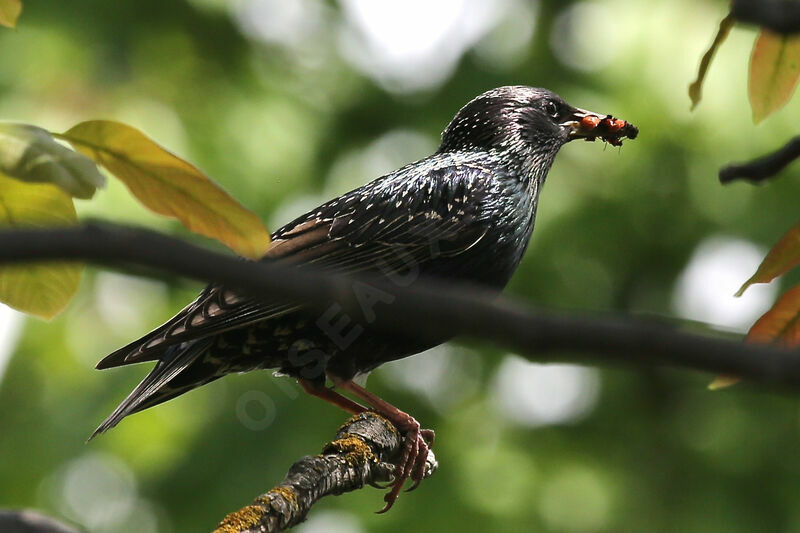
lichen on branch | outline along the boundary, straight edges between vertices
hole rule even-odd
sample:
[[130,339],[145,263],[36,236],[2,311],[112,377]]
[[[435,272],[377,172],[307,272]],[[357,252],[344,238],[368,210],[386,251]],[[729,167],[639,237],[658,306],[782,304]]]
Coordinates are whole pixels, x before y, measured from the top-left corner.
[[[291,466],[284,480],[272,489],[256,498],[253,503],[226,516],[217,527],[214,533],[271,533],[285,530],[303,521],[311,508],[322,497],[332,494],[338,495],[372,485],[391,482],[395,466],[393,462],[399,458],[403,437],[390,422],[373,412],[365,412],[350,418],[339,430],[334,440],[325,445],[321,454],[302,458]],[[425,474],[426,478],[435,472],[437,465],[433,452],[429,451]]]

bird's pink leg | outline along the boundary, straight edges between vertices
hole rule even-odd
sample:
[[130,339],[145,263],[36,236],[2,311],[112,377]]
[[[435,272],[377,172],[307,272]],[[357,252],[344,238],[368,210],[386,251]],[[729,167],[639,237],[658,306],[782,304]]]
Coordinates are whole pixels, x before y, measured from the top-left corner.
[[390,491],[383,500],[387,503],[379,513],[387,512],[396,500],[406,480],[410,478],[414,481],[410,491],[417,487],[424,476],[425,468],[429,447],[433,442],[435,433],[431,430],[422,429],[416,419],[351,381],[338,379],[332,376],[333,383],[338,387],[351,393],[366,402],[379,414],[391,422],[399,431],[405,435],[403,451],[399,461],[396,466],[395,475]]
[[304,379],[297,379],[298,382],[305,392],[311,395],[319,398],[338,407],[351,414],[359,414],[367,410],[367,408],[328,388],[323,385],[319,385]]

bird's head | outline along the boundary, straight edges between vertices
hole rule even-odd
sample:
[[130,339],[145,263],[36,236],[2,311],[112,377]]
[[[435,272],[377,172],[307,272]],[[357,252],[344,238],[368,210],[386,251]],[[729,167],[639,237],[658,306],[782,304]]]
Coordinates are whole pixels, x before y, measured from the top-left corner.
[[507,152],[523,160],[528,159],[551,161],[560,148],[569,141],[581,138],[588,140],[601,139],[615,145],[620,145],[623,138],[635,138],[638,133],[636,127],[624,121],[571,106],[556,94],[544,89],[521,86],[505,86],[485,92],[468,103],[461,109],[443,132],[439,152],[472,151],[490,151]]

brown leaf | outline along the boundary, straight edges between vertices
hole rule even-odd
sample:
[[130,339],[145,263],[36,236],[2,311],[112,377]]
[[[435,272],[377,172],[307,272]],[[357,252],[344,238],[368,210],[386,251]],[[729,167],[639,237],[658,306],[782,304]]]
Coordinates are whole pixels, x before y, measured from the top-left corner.
[[169,152],[136,129],[118,122],[97,120],[84,122],[57,136],[71,143],[76,149],[103,166],[124,183],[133,195],[143,204],[154,212],[179,219],[188,229],[220,241],[241,255],[253,259],[261,257],[268,247],[271,236],[258,217],[235,200],[194,166]]
[[717,33],[713,42],[703,56],[700,63],[696,80],[689,86],[688,93],[692,103],[691,110],[694,110],[699,103],[702,97],[702,87],[711,61],[718,48],[722,44],[729,34],[735,23],[735,19],[729,13],[720,23]]
[[0,26],[4,26],[14,28],[22,9],[22,5],[21,0],[0,0]]
[[800,74],[800,35],[783,35],[774,33],[763,28],[755,41],[751,57],[749,77],[749,97],[753,115],[753,121],[757,124],[769,115],[786,104],[792,96]]
[[[787,348],[794,348],[800,345],[800,284],[782,295],[769,311],[757,320],[748,333],[745,342],[777,345]],[[739,381],[741,379],[733,376],[718,376],[708,387],[713,390],[729,386]]]
[[791,229],[774,245],[751,278],[748,279],[736,293],[737,297],[742,295],[749,286],[755,283],[766,283],[788,271],[800,263],[800,223]]
[[793,348],[800,345],[800,285],[791,289],[782,295],[769,311],[764,314],[751,328],[746,338],[746,342],[777,344],[786,348]]

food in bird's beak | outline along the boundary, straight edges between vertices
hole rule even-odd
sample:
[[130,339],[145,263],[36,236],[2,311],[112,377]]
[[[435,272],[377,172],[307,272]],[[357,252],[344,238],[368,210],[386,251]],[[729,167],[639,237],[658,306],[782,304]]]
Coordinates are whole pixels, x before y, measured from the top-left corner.
[[623,138],[635,139],[638,134],[638,128],[624,120],[617,119],[610,115],[603,116],[590,112],[582,110],[577,110],[570,121],[563,124],[563,125],[571,128],[570,134],[573,139],[578,138],[582,138],[588,141],[593,141],[598,138],[614,146],[621,146]]

